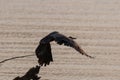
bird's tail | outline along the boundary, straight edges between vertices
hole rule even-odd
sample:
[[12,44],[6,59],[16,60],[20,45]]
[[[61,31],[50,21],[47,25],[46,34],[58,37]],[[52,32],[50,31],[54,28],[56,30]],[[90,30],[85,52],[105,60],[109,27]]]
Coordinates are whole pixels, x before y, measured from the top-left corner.
[[36,54],[30,54],[30,55],[18,56],[6,59],[5,59],[1,61],[0,60],[0,64],[5,62],[11,60],[19,58],[29,57],[30,56],[34,56]]

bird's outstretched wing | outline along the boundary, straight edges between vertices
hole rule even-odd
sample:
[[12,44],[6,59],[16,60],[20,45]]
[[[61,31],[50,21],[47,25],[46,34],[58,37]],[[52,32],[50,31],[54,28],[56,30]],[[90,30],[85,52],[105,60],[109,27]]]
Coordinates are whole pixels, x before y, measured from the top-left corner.
[[90,58],[95,58],[85,53],[85,51],[72,39],[76,39],[75,38],[67,37],[65,35],[58,33],[53,34],[51,36],[53,40],[54,38],[54,42],[55,41],[60,45],[64,44],[66,46],[72,47],[73,48],[83,55],[84,55]]
[[84,55],[90,58],[94,58],[93,57],[87,54],[82,50],[84,49],[81,49],[78,45],[73,39],[76,39],[74,38],[70,36],[71,37],[66,37],[65,35],[61,34],[60,33],[55,31],[56,32],[53,32],[49,34],[42,39],[41,39],[39,44],[38,47],[37,47],[35,52],[37,57],[39,60],[38,61],[40,65],[46,65],[44,66],[49,65],[50,62],[54,60],[53,59],[52,55],[50,42],[53,41],[57,42],[59,45],[65,44],[63,45],[71,47],[73,48],[83,55]]
[[52,52],[51,51],[51,47],[50,43],[47,43],[43,44],[45,43],[40,43],[36,49],[36,51],[35,52],[38,59],[38,63],[42,66],[43,64],[45,66],[50,64],[50,61],[53,61]]

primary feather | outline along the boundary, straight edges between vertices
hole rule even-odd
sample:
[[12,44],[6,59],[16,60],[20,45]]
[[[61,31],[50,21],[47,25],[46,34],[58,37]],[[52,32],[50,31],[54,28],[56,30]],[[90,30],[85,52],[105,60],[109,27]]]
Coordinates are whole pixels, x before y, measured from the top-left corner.
[[56,43],[60,45],[64,44],[66,46],[72,47],[73,48],[83,55],[84,55],[90,58],[94,58],[93,57],[85,53],[83,49],[79,48],[81,47],[79,46],[78,45],[73,39],[77,39],[75,38],[74,38],[70,36],[71,37],[66,37],[65,35],[61,34],[60,33],[55,31],[56,32],[53,32],[49,34],[42,39],[41,39],[39,44],[38,47],[37,47],[35,52],[37,57],[39,60],[38,61],[41,66],[44,65],[45,65],[45,66],[50,64],[51,61],[53,61],[53,59],[52,55],[50,42],[53,41],[58,42]]

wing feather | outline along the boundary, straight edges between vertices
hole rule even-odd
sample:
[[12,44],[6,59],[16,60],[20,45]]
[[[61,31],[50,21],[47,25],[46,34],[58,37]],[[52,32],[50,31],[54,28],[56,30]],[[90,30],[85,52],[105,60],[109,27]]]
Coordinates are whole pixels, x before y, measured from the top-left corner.
[[50,64],[50,61],[54,61],[53,60],[51,49],[50,43],[44,44],[40,43],[42,44],[37,45],[39,46],[37,47],[35,52],[38,59],[39,59],[38,62],[40,65],[44,65],[45,66]]
[[52,36],[56,42],[60,45],[64,44],[66,46],[72,47],[73,48],[83,55],[84,55],[90,58],[94,58],[93,57],[85,53],[85,52],[73,39],[69,37],[66,37],[65,35],[58,33],[54,34]]

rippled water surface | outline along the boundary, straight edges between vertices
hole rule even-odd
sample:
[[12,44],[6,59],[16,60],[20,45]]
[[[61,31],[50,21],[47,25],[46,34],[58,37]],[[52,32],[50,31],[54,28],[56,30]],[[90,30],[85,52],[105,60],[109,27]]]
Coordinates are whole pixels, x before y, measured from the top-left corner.
[[[54,60],[50,65],[46,67],[42,67],[39,75],[42,77],[41,80],[120,80],[120,24],[120,10],[119,12],[120,5],[120,1],[116,0],[111,0],[107,1],[103,0],[97,1],[99,0],[0,0],[0,60],[16,56],[20,56],[30,54],[34,54],[34,51],[38,44],[41,38],[42,38],[49,33],[53,31],[58,31],[66,35],[76,37],[76,42],[90,55],[95,56],[95,59],[90,59],[83,56],[73,49],[55,44],[55,42],[52,42],[52,49]],[[0,64],[0,80],[11,80],[17,76],[21,76],[30,68],[37,65],[37,60],[36,56],[31,56],[33,57],[28,57],[9,61],[2,64]]]

